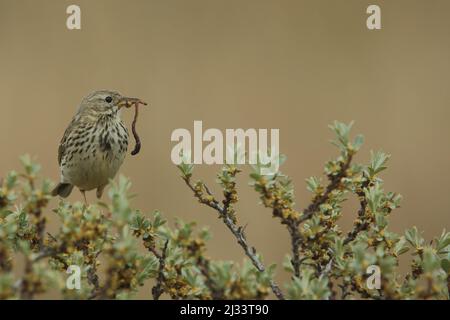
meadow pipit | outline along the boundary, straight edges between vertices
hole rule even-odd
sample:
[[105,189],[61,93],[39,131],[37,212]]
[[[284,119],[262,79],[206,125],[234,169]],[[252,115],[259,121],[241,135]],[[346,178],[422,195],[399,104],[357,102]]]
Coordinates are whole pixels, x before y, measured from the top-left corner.
[[93,92],[83,99],[79,108],[65,132],[58,148],[58,159],[61,175],[60,183],[52,191],[53,196],[58,195],[65,198],[69,196],[74,186],[78,187],[82,193],[86,204],[85,191],[96,189],[97,198],[101,197],[104,189],[110,179],[114,178],[124,159],[128,148],[128,132],[120,117],[120,108],[140,104],[147,104],[136,98],[124,97],[113,91],[102,90]]

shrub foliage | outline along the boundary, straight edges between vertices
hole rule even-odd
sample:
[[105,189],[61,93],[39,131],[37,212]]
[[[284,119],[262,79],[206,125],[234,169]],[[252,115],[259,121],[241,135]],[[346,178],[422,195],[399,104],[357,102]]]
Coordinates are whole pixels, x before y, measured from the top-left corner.
[[[146,281],[153,281],[149,298],[196,299],[262,299],[267,298],[292,299],[448,299],[450,283],[450,233],[443,231],[441,235],[427,243],[415,226],[400,235],[389,230],[389,217],[400,204],[401,197],[398,193],[384,191],[381,175],[390,156],[380,151],[371,153],[370,163],[366,165],[354,163],[354,157],[363,143],[363,136],[350,137],[351,125],[336,122],[330,126],[335,136],[333,143],[339,150],[337,158],[326,163],[324,170],[325,179],[314,177],[307,179],[306,185],[312,196],[309,204],[302,209],[296,207],[293,184],[289,177],[279,172],[273,175],[261,175],[262,164],[254,165],[249,178],[251,186],[259,195],[262,204],[286,229],[290,238],[290,250],[282,267],[292,276],[288,282],[280,286],[274,280],[276,266],[266,264],[247,238],[234,205],[239,201],[235,178],[241,171],[237,165],[225,165],[216,177],[222,191],[220,198],[212,193],[205,183],[193,178],[194,165],[184,163],[179,166],[182,179],[200,204],[210,207],[233,235],[246,256],[242,263],[212,260],[208,257],[206,245],[210,236],[207,229],[198,229],[195,224],[178,220],[170,227],[158,210],[148,215],[130,207],[130,182],[122,176],[112,183],[109,193],[110,202],[87,205],[62,201],[47,215],[52,183],[39,177],[40,167],[27,156],[22,157],[23,173],[10,172],[0,182],[0,299],[32,299],[44,293],[57,290],[65,299],[130,299]],[[344,213],[343,204],[349,197],[355,197],[359,203],[351,231],[345,233],[337,223]],[[78,266],[81,273],[80,289],[73,290],[67,283],[71,266]],[[408,273],[398,272],[400,256],[408,252],[412,256]],[[58,231],[53,234],[46,231],[46,218],[50,214],[60,221]],[[370,285],[373,267],[379,271],[379,285]]]

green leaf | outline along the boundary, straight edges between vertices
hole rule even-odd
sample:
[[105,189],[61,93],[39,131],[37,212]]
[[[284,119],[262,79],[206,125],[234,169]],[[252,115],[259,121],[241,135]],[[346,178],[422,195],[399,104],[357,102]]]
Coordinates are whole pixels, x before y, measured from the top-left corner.
[[376,183],[375,185],[369,188],[364,190],[366,198],[367,198],[368,205],[372,213],[375,213],[381,210],[382,203],[384,198],[384,194],[380,184]]
[[313,193],[318,193],[319,189],[321,186],[320,179],[316,177],[311,177],[307,179],[306,178],[307,190]]
[[328,127],[335,133],[337,140],[331,142],[336,146],[340,149],[340,150],[344,152],[348,150],[349,144],[349,137],[351,129],[353,125],[353,122],[348,123],[350,124],[346,124],[336,121],[335,120],[333,124]]
[[450,259],[445,258],[441,260],[441,266],[444,271],[448,274],[450,274]]
[[288,287],[288,297],[291,299],[328,299],[331,294],[330,290],[328,286],[328,280],[326,277],[322,278],[314,278],[314,271],[310,269],[302,269],[300,277],[294,277],[292,283]]
[[439,269],[440,269],[441,265],[440,260],[433,251],[431,247],[428,247],[424,248],[422,264],[425,273],[426,272],[431,273]]
[[443,254],[447,253],[450,249],[450,232],[446,232],[444,229],[440,237],[436,239],[435,238],[436,244],[436,250],[438,254]]
[[7,189],[11,190],[12,189],[13,189],[17,181],[17,179],[18,173],[16,171],[12,171],[10,172],[9,172],[5,180]]
[[358,151],[360,149],[364,142],[364,136],[362,135],[357,135],[354,140],[352,144],[352,146],[355,151]]
[[413,247],[417,249],[421,248],[425,240],[421,237],[417,228],[417,227],[414,226],[414,227],[405,231],[405,238]]
[[370,164],[367,169],[370,178],[372,178],[379,173],[387,168],[386,165],[387,162],[390,157],[390,155],[383,153],[385,152],[379,151],[375,152],[371,151],[371,159]]
[[292,257],[290,255],[286,255],[284,260],[283,262],[283,266],[284,270],[288,272],[293,274],[294,273],[294,269],[291,260],[292,262]]
[[153,226],[156,230],[157,229],[166,223],[167,221],[163,219],[160,212],[159,211],[155,211],[154,214]]
[[402,254],[407,252],[409,249],[408,244],[407,246],[407,242],[405,238],[405,237],[401,237],[397,242],[394,247],[394,251],[393,249],[395,255],[398,256]]

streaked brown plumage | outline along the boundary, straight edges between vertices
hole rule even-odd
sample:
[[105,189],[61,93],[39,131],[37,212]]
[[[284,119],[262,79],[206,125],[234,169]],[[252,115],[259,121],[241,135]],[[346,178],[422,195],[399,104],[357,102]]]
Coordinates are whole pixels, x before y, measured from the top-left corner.
[[74,186],[78,187],[83,194],[85,200],[85,191],[97,189],[96,194],[99,199],[102,195],[103,191],[110,179],[114,178],[126,155],[128,144],[128,132],[120,117],[120,109],[136,103],[143,103],[140,99],[124,97],[115,91],[102,90],[93,92],[83,99],[77,112],[65,132],[58,148],[58,162],[60,167],[61,177],[60,182],[52,192],[52,196],[68,197]]

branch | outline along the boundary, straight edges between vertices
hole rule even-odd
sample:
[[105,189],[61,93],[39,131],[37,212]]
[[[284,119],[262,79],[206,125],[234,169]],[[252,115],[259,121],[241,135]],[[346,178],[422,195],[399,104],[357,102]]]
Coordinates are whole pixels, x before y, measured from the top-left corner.
[[355,239],[360,232],[366,230],[369,226],[369,222],[364,218],[366,210],[367,204],[367,200],[364,193],[364,188],[368,187],[369,183],[368,179],[362,183],[361,188],[361,189],[357,194],[360,198],[360,208],[358,211],[358,218],[354,224],[353,228],[352,229],[344,240],[344,245],[349,243]]
[[102,251],[98,251],[97,254],[96,254],[92,264],[87,273],[87,278],[89,283],[94,287],[91,294],[93,297],[100,289],[100,287],[99,278],[97,274],[97,269],[96,267],[97,263],[97,259],[101,252]]
[[[33,274],[33,263],[42,258],[36,259],[31,258],[29,254],[26,254],[25,257],[24,269],[24,273],[22,278],[20,282],[20,299],[25,300],[32,300],[36,292]],[[33,223],[36,231],[36,245],[39,252],[39,257],[41,256],[45,257],[52,253],[45,252],[44,245],[43,246],[46,223],[46,219],[42,215],[41,207],[38,205],[32,213],[34,219]],[[35,190],[33,178],[29,177],[29,183],[33,191]],[[40,205],[45,205],[41,203]]]
[[214,300],[219,300],[224,299],[224,293],[222,289],[218,288],[217,287],[215,282],[211,276],[209,268],[209,263],[210,263],[208,259],[201,256],[197,259],[197,263],[201,273],[203,275],[206,287],[210,290],[211,294],[211,298]]
[[[199,193],[191,183],[190,179],[187,177],[182,177],[188,187],[193,191],[195,197],[202,203],[212,208],[218,212],[220,217],[224,223],[234,236],[239,244],[245,252],[246,256],[250,259],[252,263],[259,272],[265,272],[265,266],[260,260],[258,256],[255,248],[250,246],[247,241],[242,227],[236,225],[236,224],[233,220],[228,213],[229,206],[221,206],[218,201],[213,198],[211,193],[205,185],[205,189],[210,197],[210,199],[204,198],[201,193]],[[284,296],[281,290],[275,282],[271,279],[270,284],[273,292],[279,300],[283,300]],[[228,203],[227,199],[225,203]]]
[[350,153],[346,160],[342,165],[338,173],[334,176],[330,177],[330,182],[326,188],[325,192],[320,196],[315,198],[311,204],[303,211],[303,215],[297,220],[284,219],[279,212],[277,215],[274,208],[274,215],[282,218],[283,223],[287,225],[289,233],[291,237],[292,258],[291,262],[293,267],[295,277],[300,277],[300,269],[301,263],[300,252],[300,246],[301,236],[297,226],[309,219],[319,210],[320,206],[328,201],[330,196],[333,191],[339,188],[341,184],[341,180],[347,176],[347,171],[349,168],[352,160],[352,156]]
[[295,277],[300,277],[300,268],[301,264],[300,251],[300,243],[301,237],[300,233],[298,229],[298,226],[295,222],[293,223],[288,224],[288,229],[291,239],[291,248],[293,256],[292,255],[291,263],[293,267]]
[[24,274],[20,282],[20,299],[23,300],[32,300],[34,295],[34,291],[31,287],[31,285],[29,281],[29,279],[32,275],[32,263],[29,257],[27,255],[25,258],[24,270]]
[[449,301],[450,299],[450,275],[447,275],[447,282],[448,296]]
[[158,258],[159,262],[159,267],[157,281],[156,285],[152,288],[152,293],[154,300],[158,300],[164,291],[163,285],[165,281],[164,271],[165,267],[166,260],[167,254],[167,249],[169,240],[167,239],[165,242],[162,252],[160,253],[157,252],[156,248],[150,248],[150,251]]
[[298,224],[300,224],[312,217],[314,213],[318,211],[321,205],[325,203],[329,199],[330,195],[334,190],[338,189],[341,184],[341,180],[347,176],[347,170],[349,169],[352,159],[352,154],[348,154],[346,161],[342,165],[337,175],[331,177],[330,182],[327,187],[324,193],[320,197],[316,197],[312,203],[303,211],[303,216],[299,220]]

